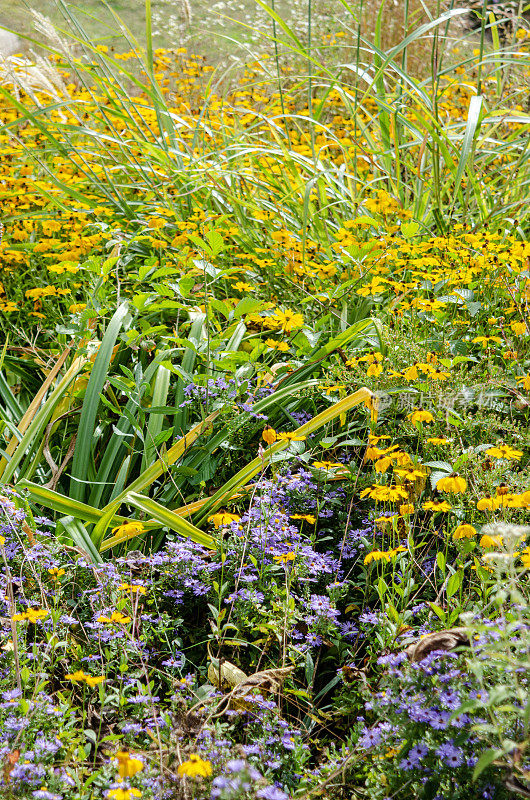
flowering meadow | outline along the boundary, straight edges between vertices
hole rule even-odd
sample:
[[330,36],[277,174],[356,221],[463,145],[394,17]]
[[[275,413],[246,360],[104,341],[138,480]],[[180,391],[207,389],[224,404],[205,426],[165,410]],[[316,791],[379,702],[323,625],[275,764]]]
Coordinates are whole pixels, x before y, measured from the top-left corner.
[[529,142],[530,30],[526,19],[483,10],[472,30],[466,8],[441,8],[420,24],[406,15],[388,42],[390,9],[343,4],[339,23],[291,27],[274,9],[256,0],[268,22],[259,33],[260,46],[236,60],[199,56],[190,47],[154,48],[148,2],[146,35],[140,42],[106,6],[124,46],[114,49],[96,40],[60,0],[66,19],[63,30],[37,14],[40,49],[11,57],[1,64],[0,431],[0,796],[9,800],[410,800],[530,797],[530,592],[530,291]]

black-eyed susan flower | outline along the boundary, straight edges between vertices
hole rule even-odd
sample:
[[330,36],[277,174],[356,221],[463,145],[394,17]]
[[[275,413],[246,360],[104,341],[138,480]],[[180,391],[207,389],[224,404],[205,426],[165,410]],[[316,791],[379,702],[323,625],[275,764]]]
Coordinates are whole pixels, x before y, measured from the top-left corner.
[[427,501],[422,504],[422,508],[425,510],[430,510],[436,512],[448,512],[453,507],[446,501]]
[[425,424],[429,424],[434,422],[434,417],[431,412],[427,411],[423,409],[415,409],[414,411],[407,415],[407,417],[411,422],[413,424],[420,422]]
[[220,511],[215,514],[209,517],[208,516],[208,521],[212,523],[214,527],[219,528],[222,526],[231,524],[233,522],[237,522],[240,520],[240,516],[236,514],[231,513],[224,511]]
[[487,495],[478,501],[476,505],[477,509],[481,511],[493,511],[499,508],[500,504],[500,499],[489,496],[491,495]]
[[272,427],[267,425],[262,433],[262,438],[268,445],[272,445],[276,441],[277,437],[276,431]]
[[466,523],[458,525],[453,534],[453,539],[458,540],[462,539],[471,538],[476,535],[477,532],[473,525]]
[[118,762],[118,772],[121,780],[128,778],[134,777],[136,774],[144,769],[144,764],[140,759],[124,751],[116,753],[115,757]]
[[131,617],[124,614],[118,611],[113,611],[110,617],[103,615],[99,616],[97,620],[99,623],[110,624],[119,624],[123,625],[127,624],[131,621]]
[[280,432],[276,434],[279,441],[286,441],[291,442],[295,441],[297,442],[306,440],[307,437],[303,435],[299,435],[295,432]]
[[456,473],[452,473],[451,475],[439,479],[436,485],[436,490],[450,493],[465,493],[467,486],[467,482],[463,477]]
[[490,345],[490,343],[501,343],[502,339],[497,336],[478,336],[471,341],[474,343],[480,343],[484,349],[488,348]]
[[145,529],[141,522],[134,522],[123,523],[123,524],[112,529],[112,534],[118,536],[123,536],[130,537],[134,536],[139,535],[145,531]]
[[507,445],[501,445],[499,446],[493,447],[487,450],[486,454],[490,456],[498,459],[515,460],[519,461],[523,455],[523,451],[518,450],[511,447]]
[[188,760],[184,762],[178,767],[177,771],[180,776],[195,777],[202,777],[207,778],[211,776],[212,772],[212,767],[210,762],[202,759],[198,754],[191,754]]

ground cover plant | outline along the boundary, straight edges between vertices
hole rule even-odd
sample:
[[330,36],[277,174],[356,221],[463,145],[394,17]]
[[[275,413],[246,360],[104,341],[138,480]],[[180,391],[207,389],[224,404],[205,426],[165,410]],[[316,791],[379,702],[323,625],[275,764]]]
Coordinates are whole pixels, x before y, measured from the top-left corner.
[[14,57],[2,71],[0,309],[0,513],[0,793],[5,798],[240,800],[528,797],[530,793],[528,659],[530,628],[529,591],[530,245],[527,240],[529,35],[522,10],[516,22],[484,8],[474,33],[456,25],[466,9],[441,9],[419,25],[405,12],[402,34],[390,42],[385,5],[375,17],[344,2],[340,28],[334,30],[294,29],[271,6],[256,57],[232,69],[184,49],[153,49],[149,3],[143,41],[124,28],[122,49],[107,50],[60,1],[69,28],[58,30],[38,17],[42,55]]

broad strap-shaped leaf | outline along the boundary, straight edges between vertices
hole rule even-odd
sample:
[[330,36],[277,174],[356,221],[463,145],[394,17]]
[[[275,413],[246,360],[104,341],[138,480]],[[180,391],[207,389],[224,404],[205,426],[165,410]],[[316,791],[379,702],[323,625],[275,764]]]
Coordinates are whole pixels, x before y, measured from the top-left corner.
[[[178,514],[168,509],[146,496],[133,492],[128,492],[123,502],[141,511],[164,526],[208,549],[215,549],[215,540]],[[102,552],[132,538],[137,538],[140,534],[136,532],[128,533],[124,531],[103,542],[100,548]]]
[[[198,525],[203,524],[207,517],[215,511],[269,464],[272,456],[288,447],[290,441],[278,441],[267,448],[262,457],[258,457],[244,467],[234,476],[205,503],[196,521]],[[355,406],[364,403],[371,409],[373,415],[376,414],[375,397],[368,388],[364,387],[353,394],[339,401],[294,431],[296,436],[307,436],[320,428],[338,416],[345,413]]]
[[107,379],[109,366],[114,346],[124,320],[128,312],[128,303],[122,303],[116,311],[110,321],[95,358],[85,393],[71,469],[70,496],[76,500],[81,501],[85,498],[88,488],[93,439],[100,399],[100,394]]
[[208,430],[220,412],[215,411],[191,429],[191,431],[174,444],[166,453],[147,469],[107,506],[103,509],[103,513],[107,511],[110,505],[115,506],[117,502],[122,502],[128,493],[141,491],[148,487],[156,480],[167,471],[168,468],[184,455],[185,451],[192,445],[201,434]]

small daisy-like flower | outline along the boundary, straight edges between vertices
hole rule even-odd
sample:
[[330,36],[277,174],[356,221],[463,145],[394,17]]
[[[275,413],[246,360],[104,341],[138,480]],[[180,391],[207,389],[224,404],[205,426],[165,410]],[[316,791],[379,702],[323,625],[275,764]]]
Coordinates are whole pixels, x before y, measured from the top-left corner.
[[262,439],[269,445],[273,444],[276,441],[277,437],[276,431],[271,427],[267,425],[263,431],[262,435]]
[[516,450],[507,445],[499,445],[501,446],[489,448],[486,452],[487,455],[494,457],[498,459],[515,460],[519,461],[523,455],[523,451]]
[[178,774],[182,776],[195,777],[197,776],[207,778],[211,776],[212,772],[212,767],[209,761],[201,759],[199,755],[195,754],[191,754],[188,761],[183,762],[177,769]]
[[119,751],[115,757],[118,762],[118,772],[121,780],[132,777],[144,769],[144,765],[142,761],[134,756],[124,751]]
[[436,485],[437,490],[440,491],[450,493],[465,493],[467,486],[466,480],[461,476],[456,473],[452,473],[451,475],[439,479]]
[[237,522],[241,519],[239,515],[230,513],[225,511],[221,511],[209,517],[208,516],[208,521],[212,523],[214,527],[218,528],[224,525],[228,525],[233,522]]
[[488,511],[496,510],[500,505],[500,500],[487,495],[485,497],[480,499],[477,503],[477,509],[481,511],[490,510]]
[[458,525],[453,534],[453,539],[456,540],[471,538],[476,535],[477,532],[473,525],[467,523]]
[[446,501],[427,501],[422,504],[422,508],[425,510],[430,510],[438,512],[447,512],[453,507]]
[[479,543],[481,547],[486,548],[494,548],[499,547],[503,544],[503,539],[501,535],[493,536],[488,535],[484,534],[481,538]]
[[291,442],[294,441],[304,441],[307,437],[302,435],[302,437],[295,432],[281,432],[276,434],[278,440]]
[[427,424],[434,422],[434,416],[430,412],[423,409],[416,409],[406,416],[414,425],[417,422],[421,422]]
[[443,445],[448,443],[448,439],[444,437],[431,437],[426,439],[427,443],[431,444],[435,446]]

